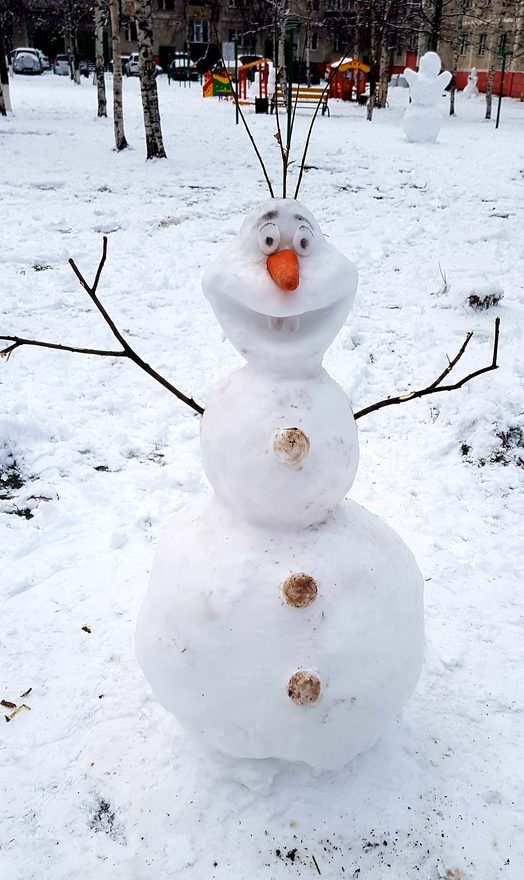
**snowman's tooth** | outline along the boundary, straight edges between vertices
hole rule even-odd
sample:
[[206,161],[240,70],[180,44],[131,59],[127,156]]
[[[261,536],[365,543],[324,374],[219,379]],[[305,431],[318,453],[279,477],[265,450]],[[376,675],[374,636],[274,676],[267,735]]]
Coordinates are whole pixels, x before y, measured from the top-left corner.
[[268,319],[268,324],[271,331],[275,332],[279,332],[282,328],[284,323],[284,319],[279,317],[275,317],[269,316]]
[[289,333],[293,333],[297,332],[300,326],[300,320],[299,316],[290,316],[285,319],[285,328]]

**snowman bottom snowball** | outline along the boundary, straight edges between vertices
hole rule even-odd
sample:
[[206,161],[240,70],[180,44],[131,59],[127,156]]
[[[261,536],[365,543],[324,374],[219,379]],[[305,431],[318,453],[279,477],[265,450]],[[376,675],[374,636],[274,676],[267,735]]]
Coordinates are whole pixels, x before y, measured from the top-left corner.
[[272,758],[305,762],[317,769],[338,769],[375,742],[387,721],[398,714],[415,687],[423,660],[423,581],[413,556],[397,534],[378,518],[350,500],[343,503],[320,524],[295,530],[266,528],[250,524],[215,498],[193,503],[173,518],[157,550],[150,588],[138,619],[136,641],[138,659],[159,703],[175,715],[184,728],[206,744],[235,757]]

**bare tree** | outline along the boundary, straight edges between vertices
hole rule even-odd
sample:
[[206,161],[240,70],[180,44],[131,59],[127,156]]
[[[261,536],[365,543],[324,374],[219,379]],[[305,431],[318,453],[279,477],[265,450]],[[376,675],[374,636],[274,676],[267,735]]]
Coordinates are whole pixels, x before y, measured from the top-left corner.
[[[509,22],[505,22],[505,16],[508,11],[505,4],[501,3],[489,16],[490,9],[485,11],[485,31],[487,35],[488,61],[488,75],[486,87],[486,106],[485,119],[491,119],[494,81],[497,64],[497,59],[502,57],[501,53],[508,50],[510,35],[507,30]],[[513,41],[512,45],[511,58],[513,65],[520,65],[524,57],[524,42],[522,38],[524,26],[524,0],[513,0],[512,9]]]
[[11,109],[10,105],[9,86],[9,80],[6,61],[5,44],[1,20],[0,23],[0,116],[7,116],[7,109]]
[[123,151],[128,145],[124,132],[123,113],[122,78],[121,51],[121,30],[120,9],[119,0],[107,0],[110,15],[111,27],[112,53],[113,83],[113,110],[115,145],[117,151]]
[[107,117],[107,107],[104,70],[105,66],[103,46],[103,31],[105,16],[104,0],[94,0],[95,45],[95,65],[97,89],[98,109],[97,117]]
[[151,0],[137,0],[135,7],[139,50],[139,70],[146,142],[146,149],[147,159],[156,158],[166,158],[163,142],[156,79],[156,67],[153,54],[153,36],[151,6]]
[[7,35],[21,10],[21,5],[19,0],[0,0],[0,115],[6,116],[8,112],[12,110],[10,94],[9,74],[6,59],[8,48],[8,42]]
[[[456,20],[456,30],[453,43],[452,76],[450,86],[450,96],[449,115],[455,115],[456,80],[456,74],[459,57],[464,48],[463,42],[467,37],[462,33],[463,27],[463,13],[460,11]],[[465,7],[462,4],[461,10]]]
[[53,26],[57,34],[64,36],[65,48],[69,58],[71,77],[76,84],[80,84],[80,69],[79,64],[80,58],[78,46],[78,34],[82,26],[92,21],[93,8],[91,0],[55,0],[46,11],[45,19],[49,25]]
[[[375,108],[383,108],[386,104],[391,37],[394,26],[400,27],[399,0],[365,0],[362,11],[367,19],[367,40],[369,56],[370,72],[370,95],[367,107],[367,118],[370,122]],[[365,20],[361,24],[361,29],[365,31]]]

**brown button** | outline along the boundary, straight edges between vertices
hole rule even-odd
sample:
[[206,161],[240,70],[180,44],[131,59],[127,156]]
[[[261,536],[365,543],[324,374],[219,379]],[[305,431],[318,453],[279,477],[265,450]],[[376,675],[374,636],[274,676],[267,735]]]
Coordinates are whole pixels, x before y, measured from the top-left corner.
[[314,673],[306,671],[300,671],[293,674],[289,680],[287,688],[287,692],[289,697],[296,705],[303,706],[316,702],[319,698],[321,690],[321,684],[319,679]]
[[288,464],[299,464],[307,457],[310,447],[310,441],[303,431],[296,427],[279,429],[274,436],[273,443],[273,449],[278,459]]
[[285,601],[290,605],[297,608],[307,607],[315,600],[318,590],[316,581],[310,576],[302,572],[288,576],[282,585],[282,590]]

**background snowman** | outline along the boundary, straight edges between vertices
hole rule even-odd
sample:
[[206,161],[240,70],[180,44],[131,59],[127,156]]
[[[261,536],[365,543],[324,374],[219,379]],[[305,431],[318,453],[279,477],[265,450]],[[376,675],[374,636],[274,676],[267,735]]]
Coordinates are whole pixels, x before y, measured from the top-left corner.
[[441,72],[441,60],[436,52],[428,52],[420,58],[418,73],[407,67],[404,71],[404,75],[409,84],[411,101],[404,115],[402,123],[408,142],[436,142],[442,121],[442,116],[436,105],[443,92],[451,80],[452,74],[448,71]]
[[473,66],[468,77],[467,84],[463,91],[463,95],[468,98],[477,97],[479,93],[477,84],[478,78],[477,73],[477,69]]

